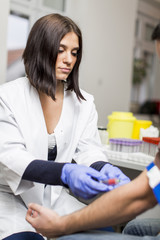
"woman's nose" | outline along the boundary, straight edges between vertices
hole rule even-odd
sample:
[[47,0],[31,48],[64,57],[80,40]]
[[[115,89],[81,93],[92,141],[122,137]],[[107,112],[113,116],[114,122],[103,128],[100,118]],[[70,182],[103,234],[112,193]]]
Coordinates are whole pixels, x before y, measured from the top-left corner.
[[70,53],[66,53],[66,55],[64,57],[63,61],[68,64],[71,64],[72,62],[72,55]]

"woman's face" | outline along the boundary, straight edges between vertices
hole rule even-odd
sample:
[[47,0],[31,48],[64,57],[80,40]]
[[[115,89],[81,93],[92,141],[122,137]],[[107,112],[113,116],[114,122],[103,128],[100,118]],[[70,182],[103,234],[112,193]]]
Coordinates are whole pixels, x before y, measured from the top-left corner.
[[64,36],[60,42],[60,45],[58,54],[55,67],[56,77],[57,80],[66,80],[69,75],[71,72],[76,62],[77,58],[77,54],[79,47],[79,40],[77,35],[73,32],[69,32]]

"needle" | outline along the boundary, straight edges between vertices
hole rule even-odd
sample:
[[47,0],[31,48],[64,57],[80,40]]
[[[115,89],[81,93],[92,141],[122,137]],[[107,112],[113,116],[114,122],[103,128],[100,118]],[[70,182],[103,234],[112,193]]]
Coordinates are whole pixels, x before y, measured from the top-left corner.
[[115,178],[111,178],[113,179],[102,180],[99,182],[109,185],[115,185],[119,183],[120,181],[120,179]]

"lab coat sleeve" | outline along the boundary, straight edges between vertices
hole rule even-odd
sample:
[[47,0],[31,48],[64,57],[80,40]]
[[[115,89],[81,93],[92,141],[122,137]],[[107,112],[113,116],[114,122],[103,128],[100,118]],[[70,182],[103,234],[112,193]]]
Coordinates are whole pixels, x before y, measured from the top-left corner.
[[96,109],[94,103],[93,103],[89,114],[83,131],[79,141],[78,144],[75,155],[74,156],[74,161],[75,159],[76,163],[81,164],[88,166],[89,166],[95,162],[99,161],[103,161],[108,162],[103,146],[102,146],[98,131],[97,123],[98,117]]
[[21,176],[22,178],[23,173],[30,162],[34,159],[35,159],[28,151],[27,153],[25,142],[21,132],[19,128],[15,118],[12,112],[3,99],[0,98],[0,175],[1,179],[0,181],[2,185],[3,185],[9,186],[11,190],[15,195],[20,194],[29,189],[33,187],[34,185],[33,183],[22,179]]

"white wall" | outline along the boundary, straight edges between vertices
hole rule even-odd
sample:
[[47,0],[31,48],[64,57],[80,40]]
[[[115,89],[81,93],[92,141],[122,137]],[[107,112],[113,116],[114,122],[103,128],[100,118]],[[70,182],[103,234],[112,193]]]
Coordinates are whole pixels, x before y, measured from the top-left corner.
[[6,49],[7,45],[7,25],[8,21],[9,7],[9,0],[3,0],[1,1],[0,14],[0,34],[1,32],[0,41],[0,84],[5,82],[6,78],[6,74],[7,60],[7,53]]
[[99,125],[107,126],[107,116],[113,111],[128,111],[130,103],[131,80],[132,70],[132,61],[134,38],[134,32],[137,4],[137,0],[99,0],[101,1],[93,0],[68,0],[67,11],[67,15],[74,19],[78,24],[82,30],[84,42],[84,52],[80,75],[81,87],[94,95],[95,101],[99,116]]

